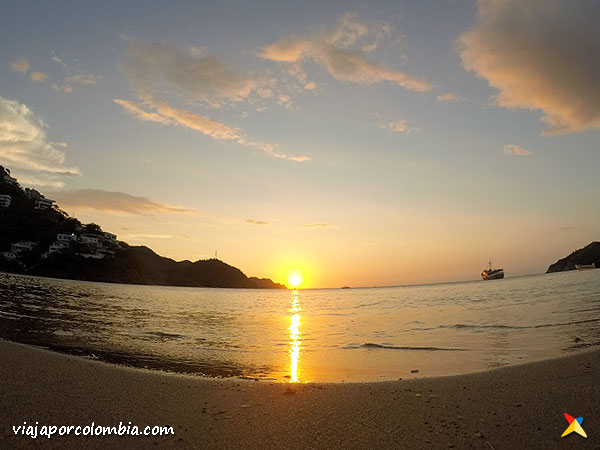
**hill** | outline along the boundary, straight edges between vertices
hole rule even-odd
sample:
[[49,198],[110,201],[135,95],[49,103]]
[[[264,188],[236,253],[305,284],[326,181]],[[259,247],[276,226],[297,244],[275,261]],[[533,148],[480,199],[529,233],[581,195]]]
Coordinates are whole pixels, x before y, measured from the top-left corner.
[[561,259],[549,266],[546,272],[547,273],[557,272],[571,270],[575,270],[575,264],[595,264],[597,268],[600,268],[600,242],[593,242],[583,248],[575,251],[566,257]]
[[248,277],[240,270],[215,258],[193,262],[189,261],[177,261],[160,256],[146,246],[131,246],[116,239],[116,235],[104,231],[98,224],[83,224],[60,209],[53,201],[34,189],[22,188],[16,179],[12,177],[9,170],[0,165],[0,270],[18,273],[81,280],[136,284],[148,284],[182,286],[234,288],[285,288],[285,286],[264,278]]

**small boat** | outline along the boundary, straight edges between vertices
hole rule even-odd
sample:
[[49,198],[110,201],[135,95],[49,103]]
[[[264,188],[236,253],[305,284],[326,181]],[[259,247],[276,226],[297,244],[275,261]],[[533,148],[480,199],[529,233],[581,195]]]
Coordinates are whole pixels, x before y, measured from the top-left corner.
[[594,269],[596,268],[595,264],[591,263],[593,264],[576,264],[575,267],[578,270],[583,270]]
[[482,271],[481,275],[483,280],[488,280],[503,279],[504,277],[504,272],[502,268],[498,269],[492,269],[492,263],[490,259],[489,264],[489,268]]
[[341,289],[350,289],[350,286],[346,285],[344,286],[342,286]]

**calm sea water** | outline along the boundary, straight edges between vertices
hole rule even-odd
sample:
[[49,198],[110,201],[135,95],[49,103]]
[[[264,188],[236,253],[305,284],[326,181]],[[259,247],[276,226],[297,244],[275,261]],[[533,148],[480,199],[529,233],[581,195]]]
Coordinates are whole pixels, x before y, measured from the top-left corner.
[[128,365],[212,376],[234,376],[295,382],[328,381],[367,381],[465,373],[512,364],[549,358],[600,345],[600,270],[530,276],[497,280],[409,287],[283,291],[275,290],[243,290],[142,286],[81,282],[0,274],[0,337],[11,340]]

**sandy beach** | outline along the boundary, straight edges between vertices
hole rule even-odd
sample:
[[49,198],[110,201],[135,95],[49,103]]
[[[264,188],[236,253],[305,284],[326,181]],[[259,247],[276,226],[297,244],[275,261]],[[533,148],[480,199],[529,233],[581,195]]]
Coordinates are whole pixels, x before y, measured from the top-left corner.
[[[588,352],[562,358],[468,375],[377,383],[288,385],[242,380],[213,380],[120,367],[0,340],[0,352],[3,363],[0,369],[0,418],[2,425],[0,436],[4,448],[102,448],[303,449],[431,448],[484,449],[509,449],[600,448],[600,418],[597,413],[600,396],[600,351]],[[25,422],[29,425],[82,426],[90,425],[117,426],[121,423],[140,426],[172,426],[175,434],[166,436],[38,436],[35,440],[24,434],[15,435],[12,428]],[[568,425],[564,412],[584,417],[583,428],[588,436],[587,440],[575,434],[560,439]]]

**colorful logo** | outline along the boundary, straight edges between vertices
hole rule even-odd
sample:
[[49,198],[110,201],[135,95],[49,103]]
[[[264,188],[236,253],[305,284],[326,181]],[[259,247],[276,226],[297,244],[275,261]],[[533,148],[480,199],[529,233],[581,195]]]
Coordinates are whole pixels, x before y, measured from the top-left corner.
[[569,422],[569,426],[567,428],[563,433],[561,437],[564,437],[574,432],[580,435],[585,438],[587,438],[587,435],[581,426],[583,421],[583,417],[579,417],[575,418],[564,412],[565,419]]

